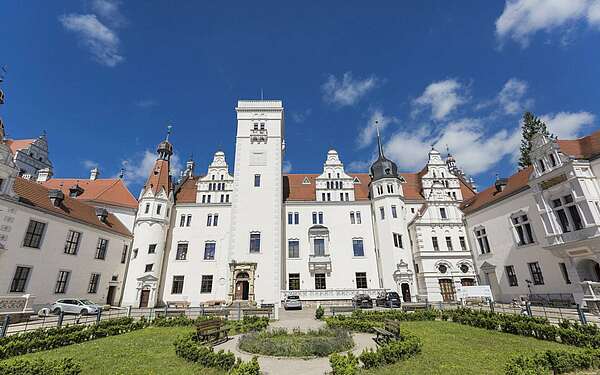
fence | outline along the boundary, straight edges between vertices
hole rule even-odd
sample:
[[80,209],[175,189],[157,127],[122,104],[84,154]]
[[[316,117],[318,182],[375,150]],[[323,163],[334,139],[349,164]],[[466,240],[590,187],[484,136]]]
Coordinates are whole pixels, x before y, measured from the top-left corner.
[[195,319],[202,316],[211,316],[234,320],[241,320],[245,316],[264,316],[270,319],[275,317],[274,306],[269,306],[258,308],[249,308],[238,306],[235,307],[215,308],[194,307],[182,308],[171,308],[167,307],[153,308],[113,308],[95,315],[71,315],[62,313],[58,315],[39,316],[35,315],[29,316],[27,320],[12,324],[8,315],[0,322],[0,337],[23,332],[32,331],[41,328],[50,328],[59,327],[67,325],[88,324],[95,324],[101,321],[125,317],[131,317],[137,320],[144,318],[151,321],[158,317],[163,316],[172,317],[182,315],[192,319]]

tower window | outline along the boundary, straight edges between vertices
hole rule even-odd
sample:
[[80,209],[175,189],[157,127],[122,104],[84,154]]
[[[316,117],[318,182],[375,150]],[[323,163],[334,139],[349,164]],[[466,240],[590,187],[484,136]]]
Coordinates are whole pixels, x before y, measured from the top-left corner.
[[145,214],[148,214],[150,210],[150,204],[146,204],[145,209]]
[[448,218],[447,216],[446,209],[442,207],[441,209],[440,207],[440,215],[442,219],[446,219]]
[[207,242],[205,243],[204,260],[214,260],[215,258],[216,243],[214,242]]
[[393,233],[393,236],[394,246],[398,248],[403,248],[402,235],[401,235],[397,233]]
[[162,206],[163,205],[159,204],[157,205],[156,214],[159,215],[161,214]]
[[436,237],[432,237],[432,243],[434,251],[439,251],[439,249],[438,238]]
[[260,187],[261,183],[261,175],[259,174],[255,174],[254,177],[254,187]]
[[392,216],[393,218],[397,218],[397,209],[395,205],[392,205],[391,208]]
[[353,253],[354,257],[363,257],[364,255],[364,251],[363,240],[361,239],[353,239]]
[[260,233],[251,233],[250,236],[250,246],[249,251],[252,253],[256,253],[260,252]]
[[385,211],[384,207],[380,207],[380,216],[381,220],[384,220],[385,218]]
[[156,253],[156,249],[157,245],[155,244],[150,244],[148,250],[148,254],[154,254]]

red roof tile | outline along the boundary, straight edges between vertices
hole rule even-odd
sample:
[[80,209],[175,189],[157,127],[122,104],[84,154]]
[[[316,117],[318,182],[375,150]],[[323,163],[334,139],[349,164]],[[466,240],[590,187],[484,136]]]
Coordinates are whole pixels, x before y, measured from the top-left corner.
[[18,196],[20,202],[31,207],[51,213],[55,215],[82,222],[98,229],[112,232],[124,236],[131,237],[130,231],[114,215],[109,213],[105,223],[99,220],[94,207],[65,195],[64,201],[60,207],[55,207],[48,197],[48,189],[40,184],[18,177],[15,182],[14,189]]
[[197,189],[196,185],[201,176],[193,176],[191,177],[186,177],[184,181],[179,185],[175,194],[175,199],[177,203],[196,203]]
[[163,187],[167,195],[168,195],[171,190],[171,179],[169,173],[169,160],[158,159],[155,163],[154,167],[144,187],[152,189],[153,193],[157,194]]
[[18,150],[19,150],[27,148],[36,140],[34,139],[14,140],[9,139],[5,141],[7,142],[6,143],[9,147],[14,156]]
[[86,179],[67,179],[53,178],[40,184],[49,189],[60,189],[65,195],[69,195],[69,190],[72,186],[79,185],[83,190],[83,192],[77,199],[91,203],[96,202],[102,204],[106,204],[134,209],[138,207],[138,202],[125,185],[121,179],[98,179],[94,180]]
[[600,131],[597,131],[589,135],[575,140],[557,140],[560,149],[563,153],[578,159],[590,159],[594,158],[600,154]]

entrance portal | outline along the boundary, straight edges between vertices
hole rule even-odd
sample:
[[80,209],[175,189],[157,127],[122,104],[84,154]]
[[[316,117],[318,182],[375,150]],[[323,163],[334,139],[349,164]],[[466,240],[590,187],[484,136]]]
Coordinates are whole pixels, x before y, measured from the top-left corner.
[[235,293],[234,300],[242,300],[247,301],[249,298],[249,277],[248,273],[244,272],[240,272],[236,278],[235,289]]
[[114,305],[114,299],[116,291],[116,286],[109,286],[106,302],[106,304],[110,305],[110,306]]
[[454,301],[455,299],[455,290],[453,281],[450,279],[439,279],[439,284],[443,302],[447,302]]
[[401,283],[401,289],[403,302],[411,302],[411,297],[410,288],[408,284],[407,283],[403,283],[402,285]]
[[148,306],[149,298],[150,294],[150,290],[149,289],[145,289],[141,291],[139,308],[147,308]]

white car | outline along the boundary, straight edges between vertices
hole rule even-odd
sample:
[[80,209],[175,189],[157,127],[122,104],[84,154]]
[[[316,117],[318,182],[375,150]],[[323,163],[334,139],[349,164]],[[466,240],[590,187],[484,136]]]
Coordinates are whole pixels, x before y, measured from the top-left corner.
[[89,300],[85,299],[60,299],[50,306],[50,310],[55,314],[60,314],[61,312],[71,314],[81,314],[79,315],[98,314],[102,309],[102,307]]
[[302,309],[302,304],[300,299],[299,296],[293,295],[289,295],[291,296],[287,296],[283,303],[283,306],[285,310],[292,309]]

